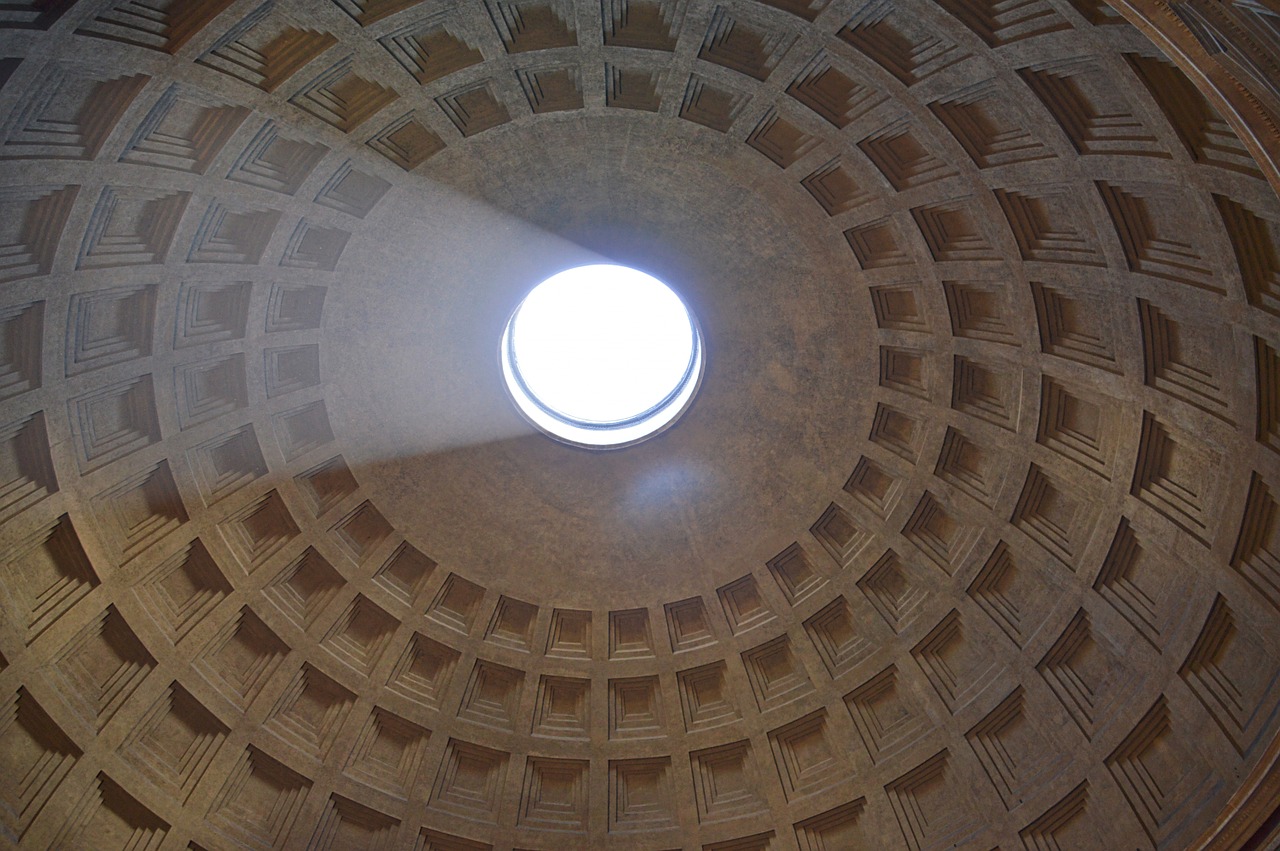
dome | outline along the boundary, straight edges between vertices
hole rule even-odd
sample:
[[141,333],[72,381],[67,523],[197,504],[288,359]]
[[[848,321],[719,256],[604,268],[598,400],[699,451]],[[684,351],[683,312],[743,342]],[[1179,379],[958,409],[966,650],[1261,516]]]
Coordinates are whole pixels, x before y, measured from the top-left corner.
[[[1270,0],[15,0],[0,10],[0,837],[17,848],[755,851],[1266,848],[1280,839],[1280,17]],[[625,265],[667,283],[697,322],[696,398],[652,438],[604,453],[548,437],[516,408],[504,382],[501,341],[515,310],[538,283],[567,268]]]

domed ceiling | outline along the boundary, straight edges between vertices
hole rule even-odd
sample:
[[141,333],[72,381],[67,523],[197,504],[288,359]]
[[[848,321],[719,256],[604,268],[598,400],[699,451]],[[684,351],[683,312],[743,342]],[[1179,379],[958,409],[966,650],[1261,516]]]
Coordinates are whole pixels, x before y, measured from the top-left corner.
[[[1280,202],[1277,197],[1280,13],[1269,4],[1087,0],[20,0],[0,7],[0,837],[24,849],[652,849],[782,851],[1263,847],[1276,828],[1280,743]],[[556,270],[594,262],[627,263],[670,282],[699,317],[708,353],[701,393],[677,426],[634,448],[593,452],[550,440],[518,416],[502,386],[497,341],[522,295]]]

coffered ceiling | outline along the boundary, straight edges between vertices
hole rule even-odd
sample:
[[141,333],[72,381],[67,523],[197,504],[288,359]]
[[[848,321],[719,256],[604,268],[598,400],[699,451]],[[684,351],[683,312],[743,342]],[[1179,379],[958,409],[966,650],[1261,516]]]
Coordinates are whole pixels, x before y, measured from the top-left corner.
[[[1280,203],[1274,190],[1280,14],[1270,2],[1105,3],[1092,0],[19,0],[0,7],[0,837],[21,848],[646,849],[777,851],[1263,847],[1275,807],[1280,657]],[[676,428],[615,453],[570,448],[535,432],[503,392],[497,339],[522,294],[556,270],[592,262],[625,262],[668,280],[699,316],[708,351],[702,391]]]

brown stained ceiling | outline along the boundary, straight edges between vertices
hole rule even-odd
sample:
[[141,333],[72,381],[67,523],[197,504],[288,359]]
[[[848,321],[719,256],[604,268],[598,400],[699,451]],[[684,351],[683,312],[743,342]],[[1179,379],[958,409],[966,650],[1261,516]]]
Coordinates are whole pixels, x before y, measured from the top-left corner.
[[[477,0],[457,3],[410,0],[90,0],[4,3],[0,20],[0,838],[24,848],[651,849],[774,851],[1188,848],[1240,814],[1265,821],[1267,796],[1244,803],[1273,761],[1280,703],[1280,329],[1280,200],[1229,125],[1200,91],[1138,30],[1098,0]],[[618,453],[574,450],[530,431],[501,390],[496,343],[522,293],[554,270],[604,258],[665,276],[698,314],[709,350],[703,389],[685,419],[660,437]],[[1206,76],[1267,72],[1265,27]]]

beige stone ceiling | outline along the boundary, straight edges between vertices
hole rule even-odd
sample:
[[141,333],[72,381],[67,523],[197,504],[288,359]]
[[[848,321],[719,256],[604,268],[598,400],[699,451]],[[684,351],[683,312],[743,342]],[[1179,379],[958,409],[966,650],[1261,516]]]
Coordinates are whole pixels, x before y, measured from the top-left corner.
[[[1265,782],[1280,731],[1280,200],[1231,127],[1202,92],[1135,27],[1098,0],[414,0],[19,0],[0,7],[0,846],[82,849],[694,849],[732,851],[1179,849],[1243,844],[1275,807]],[[525,291],[557,269],[604,258],[663,275],[698,313],[709,349],[703,390],[684,420],[656,439],[616,453],[573,449],[533,432],[504,397],[496,359],[500,329]],[[1249,65],[1265,82],[1274,6],[1236,2],[1257,26],[1198,80]]]

